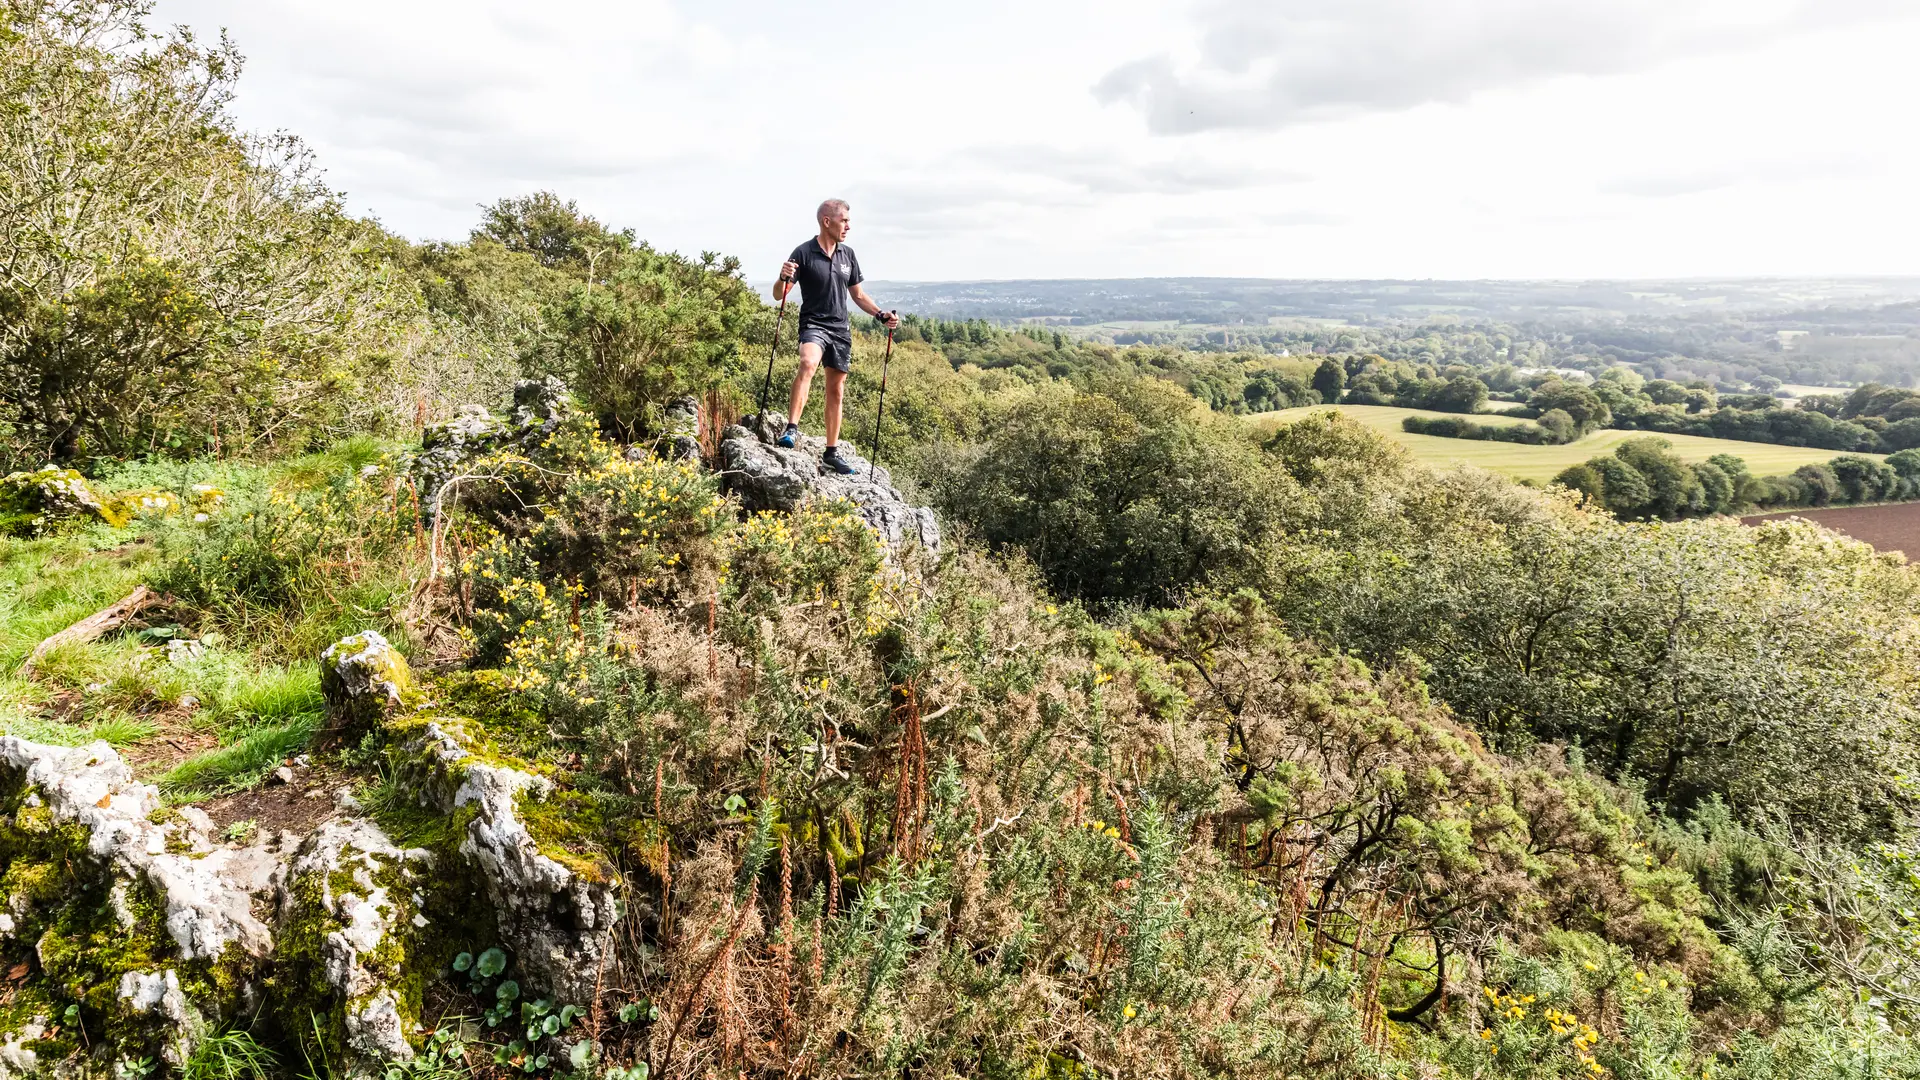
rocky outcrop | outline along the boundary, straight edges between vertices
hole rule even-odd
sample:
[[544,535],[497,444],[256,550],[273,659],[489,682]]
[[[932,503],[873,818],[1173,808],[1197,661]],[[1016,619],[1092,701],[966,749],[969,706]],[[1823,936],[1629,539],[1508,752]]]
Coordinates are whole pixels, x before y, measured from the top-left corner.
[[699,400],[690,395],[678,398],[668,404],[664,411],[663,454],[670,459],[700,461],[702,454],[698,439],[700,424]]
[[410,669],[403,655],[379,632],[370,630],[337,641],[322,653],[320,661],[321,690],[327,702],[331,729],[344,734],[368,730],[392,710],[399,708],[413,684]]
[[764,419],[749,415],[743,424],[729,427],[722,437],[717,465],[726,489],[737,494],[746,510],[791,511],[809,499],[843,499],[853,504],[862,518],[895,550],[914,546],[937,556],[942,541],[937,519],[930,509],[910,504],[894,485],[889,471],[866,460],[851,443],[841,442],[839,454],[855,471],[850,475],[839,475],[820,461],[826,445],[820,437],[802,435],[793,449],[779,447],[775,441],[785,424],[784,415],[770,411]]
[[0,478],[0,532],[27,534],[40,533],[68,520],[94,521],[117,527],[128,522],[127,512],[114,506],[77,471],[49,465],[30,472],[15,472]]
[[153,820],[161,806],[157,788],[133,781],[132,771],[104,741],[78,748],[44,746],[13,737],[0,737],[0,789],[18,785],[23,794],[11,820],[15,829],[77,825],[84,830],[86,853],[106,866],[117,877],[149,886],[162,907],[165,929],[182,961],[218,961],[232,949],[255,959],[268,955],[273,941],[269,929],[254,913],[254,900],[272,894],[278,882],[279,857],[262,842],[241,849],[214,845],[200,826],[206,817],[182,815],[157,823]]
[[619,882],[612,869],[595,861],[556,857],[546,851],[526,812],[555,794],[550,780],[508,765],[481,760],[460,733],[463,721],[440,718],[421,721],[411,736],[394,748],[395,770],[424,805],[463,824],[458,853],[478,872],[503,941],[512,947],[527,976],[562,1001],[590,1001],[604,960],[610,954],[616,917],[615,891]]
[[421,450],[411,466],[421,492],[422,504],[430,518],[437,509],[442,488],[481,459],[507,450],[525,451],[536,447],[556,431],[571,409],[565,384],[551,376],[536,380],[522,380],[514,385],[512,407],[504,421],[481,405],[465,405],[453,419],[425,428]]
[[407,1034],[418,1021],[419,1001],[402,993],[409,980],[404,965],[432,921],[421,909],[426,883],[421,879],[434,866],[434,855],[422,849],[401,849],[370,821],[350,819],[325,822],[301,844],[291,863],[281,901],[280,923],[289,930],[275,977],[291,987],[325,986],[331,1015],[337,1015],[349,1070],[368,1073],[384,1062],[409,1059],[414,1055]]
[[[9,855],[4,874],[8,934],[33,943],[40,970],[66,997],[94,1002],[110,1032],[128,1034],[179,1066],[208,1026],[232,1015],[259,996],[261,963],[273,952],[274,934],[259,913],[269,910],[281,881],[283,836],[263,836],[247,846],[217,844],[207,815],[196,810],[164,811],[155,787],[134,782],[131,769],[103,742],[76,748],[48,746],[0,736],[0,850]],[[32,1053],[36,1036],[17,1046],[13,1059]],[[100,947],[102,925],[112,946]]]

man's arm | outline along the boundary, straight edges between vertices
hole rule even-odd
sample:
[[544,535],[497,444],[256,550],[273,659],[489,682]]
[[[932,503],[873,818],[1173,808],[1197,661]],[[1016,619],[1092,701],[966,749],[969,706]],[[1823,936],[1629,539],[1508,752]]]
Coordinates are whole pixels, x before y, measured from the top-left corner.
[[773,287],[773,297],[778,302],[783,302],[795,284],[794,277],[797,271],[797,261],[791,259],[784,263]]
[[857,306],[869,315],[881,320],[890,328],[898,328],[898,314],[883,311],[866,293],[862,285],[857,284],[850,287],[849,294]]

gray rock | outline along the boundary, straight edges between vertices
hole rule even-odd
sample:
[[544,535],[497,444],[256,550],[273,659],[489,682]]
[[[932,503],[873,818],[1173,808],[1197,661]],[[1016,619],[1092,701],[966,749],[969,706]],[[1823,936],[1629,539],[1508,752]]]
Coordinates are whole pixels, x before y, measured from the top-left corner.
[[[212,821],[196,810],[161,816],[157,788],[134,782],[131,770],[104,741],[77,748],[47,746],[0,736],[0,790],[19,792],[19,808],[45,811],[55,824],[79,826],[85,833],[85,849],[69,856],[69,864],[93,878],[87,889],[40,904],[100,904],[131,932],[138,924],[129,899],[137,882],[160,905],[165,933],[181,962],[219,963],[249,981],[272,950],[275,935],[256,912],[266,909],[278,892],[283,867],[281,857],[264,844],[235,848],[213,846],[206,834]],[[123,1009],[133,1016],[151,1015],[155,1027],[167,1033],[165,1053],[169,1061],[181,1066],[210,1024],[222,1020],[220,1002],[191,1002],[172,968],[125,973],[114,989]],[[0,1047],[0,1076],[28,1073],[34,1061],[22,1046]],[[18,895],[7,898],[9,931],[33,915],[35,902]],[[242,982],[242,999],[256,995],[258,987]]]
[[[301,844],[291,863],[281,899],[280,918],[282,925],[314,925],[322,932],[318,973],[341,1006],[351,1073],[372,1074],[385,1061],[410,1059],[414,1053],[405,1034],[418,1018],[404,1015],[393,987],[406,973],[389,969],[380,957],[390,937],[410,934],[430,921],[418,909],[420,875],[432,868],[432,854],[420,849],[400,849],[371,821],[354,819],[326,821]],[[407,955],[405,948],[384,950],[388,954]]]
[[47,1030],[46,1017],[39,1017],[23,1026],[19,1031],[4,1037],[6,1041],[0,1044],[0,1080],[13,1080],[36,1075],[38,1071],[38,1055],[24,1044],[39,1040]]
[[220,848],[203,855],[169,853],[169,837],[188,828],[184,823],[155,824],[149,818],[161,805],[156,787],[134,782],[131,770],[104,741],[78,748],[44,746],[9,736],[0,738],[0,788],[16,783],[34,790],[58,823],[77,823],[88,831],[88,854],[118,879],[144,879],[163,902],[166,928],[184,960],[217,960],[232,945],[251,957],[262,958],[271,951],[272,933],[253,913],[254,898],[272,894],[278,882],[279,859],[262,847]]
[[437,512],[442,488],[477,460],[508,448],[523,451],[536,447],[558,428],[572,408],[564,383],[551,376],[538,380],[523,380],[515,384],[508,420],[502,421],[482,405],[464,405],[453,420],[429,426],[423,433],[422,446],[411,467],[420,488],[423,511],[430,521]]
[[549,375],[541,379],[520,380],[513,388],[513,406],[510,416],[514,441],[524,446],[536,443],[554,431],[572,408],[567,387],[558,377]]
[[481,405],[464,405],[452,420],[427,427],[423,434],[422,448],[411,466],[421,489],[422,504],[430,517],[437,504],[435,498],[448,481],[461,473],[465,464],[494,450],[506,431],[506,426]]
[[698,437],[700,422],[699,402],[697,397],[687,395],[670,402],[664,410],[663,450],[666,457],[675,460],[699,460],[701,455]]
[[427,722],[422,733],[402,749],[405,782],[432,806],[445,814],[471,804],[475,809],[459,851],[480,872],[504,942],[511,946],[524,972],[536,984],[564,1001],[591,1001],[603,958],[611,954],[616,916],[614,893],[619,881],[611,871],[597,878],[581,874],[542,853],[515,805],[521,798],[542,799],[552,791],[551,781],[516,769],[475,762],[458,738],[436,722]]
[[789,512],[812,499],[846,499],[893,551],[914,545],[935,556],[940,552],[941,536],[937,518],[930,509],[911,505],[893,484],[888,470],[868,462],[852,444],[843,441],[838,453],[855,471],[850,475],[838,475],[820,460],[826,444],[820,437],[802,435],[794,449],[783,448],[774,443],[786,424],[783,415],[770,411],[764,421],[749,415],[744,424],[728,428],[720,446],[718,462],[726,489],[738,494],[745,509]]
[[170,968],[163,971],[123,973],[117,988],[117,995],[132,1013],[152,1016],[167,1024],[177,1036],[165,1041],[162,1056],[176,1068],[185,1066],[189,1049],[204,1033],[207,1026],[199,1011],[190,1005],[181,987],[176,970]]
[[411,669],[403,656],[377,631],[368,630],[341,640],[325,650],[320,657],[321,688],[327,703],[332,728],[342,733],[368,729],[390,710],[399,706],[412,685]]

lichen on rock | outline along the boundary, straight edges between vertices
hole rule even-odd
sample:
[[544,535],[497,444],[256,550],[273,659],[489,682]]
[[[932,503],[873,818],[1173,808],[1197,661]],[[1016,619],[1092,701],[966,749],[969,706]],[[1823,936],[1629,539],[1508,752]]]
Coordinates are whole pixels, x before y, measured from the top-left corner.
[[479,873],[502,940],[513,948],[525,974],[535,983],[562,1000],[581,1001],[590,999],[600,967],[612,948],[618,879],[610,866],[597,865],[589,869],[542,851],[543,843],[521,804],[554,796],[551,780],[510,765],[493,762],[469,749],[456,721],[424,718],[390,749],[397,775],[430,808],[461,822],[457,852]]
[[375,823],[362,819],[338,819],[324,823],[301,844],[290,865],[280,904],[282,944],[276,955],[274,985],[284,1007],[307,1012],[337,1044],[351,1073],[369,1073],[383,1062],[412,1058],[408,1034],[418,1022],[421,1003],[417,980],[410,978],[409,966],[430,966],[430,961],[415,954],[433,920],[421,910],[435,856],[424,850],[399,848]]
[[117,528],[128,524],[128,515],[103,496],[76,470],[47,465],[38,470],[14,472],[0,479],[0,532],[16,534],[35,534],[47,531],[66,521],[100,522]]
[[410,668],[402,654],[380,632],[369,630],[344,638],[326,649],[320,657],[321,689],[326,700],[331,729],[342,735],[370,730],[388,711],[398,708],[414,686]]
[[419,482],[423,506],[430,520],[439,510],[442,489],[476,463],[504,451],[531,452],[553,435],[573,412],[565,384],[550,375],[542,379],[517,381],[513,389],[513,401],[507,420],[502,420],[481,404],[464,405],[453,419],[425,428],[421,449],[410,467]]
[[97,1029],[122,1048],[147,1048],[181,1064],[206,1024],[225,1019],[258,994],[255,971],[273,949],[273,933],[255,911],[275,896],[281,860],[268,836],[248,847],[215,846],[205,834],[206,815],[161,814],[157,789],[134,781],[131,770],[105,742],[77,748],[47,746],[0,736],[0,887],[15,937],[33,943],[41,977],[49,996],[79,1010],[77,1023]]

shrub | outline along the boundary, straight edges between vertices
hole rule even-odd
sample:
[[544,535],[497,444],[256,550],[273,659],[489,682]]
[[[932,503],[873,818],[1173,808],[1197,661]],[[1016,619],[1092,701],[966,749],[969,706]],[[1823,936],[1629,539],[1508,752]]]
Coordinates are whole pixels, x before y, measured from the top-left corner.
[[366,249],[370,229],[345,215],[296,140],[286,135],[263,139],[237,134],[226,111],[240,62],[230,43],[204,50],[182,31],[163,37],[144,28],[151,2],[120,0],[59,4],[35,1],[12,7],[0,49],[0,80],[11,100],[34,104],[0,113],[0,188],[21,211],[0,216],[0,246],[10,252],[10,271],[0,291],[0,372],[7,425],[0,462],[78,461],[158,448],[175,451],[295,444],[338,418],[359,370],[379,362],[374,343],[397,303]]
[[[149,577],[152,584],[242,631],[308,623],[283,645],[305,658],[345,633],[362,628],[369,612],[382,620],[381,629],[399,631],[400,615],[416,579],[424,573],[425,544],[416,489],[389,464],[351,465],[371,447],[349,443],[345,457],[326,455],[291,464],[278,476],[256,473],[244,478],[246,485],[223,493],[220,511],[167,518],[155,532],[165,557]],[[324,470],[320,475],[301,475],[308,467]]]
[[[948,458],[929,481],[938,506],[993,546],[1020,549],[1063,592],[1105,603],[1163,601],[1199,584],[1211,574],[1244,566],[1262,537],[1278,528],[1283,512],[1278,504],[1295,488],[1236,428],[1196,416],[1191,401],[1179,389],[1150,381],[1096,392],[1050,393],[1013,407],[979,452]],[[1303,459],[1317,452],[1305,437],[1278,437]]]
[[675,395],[703,390],[733,375],[745,342],[756,333],[764,307],[739,273],[739,259],[707,253],[697,261],[642,245],[609,257],[598,282],[574,285],[565,298],[545,309],[543,336],[529,358],[534,369],[563,376],[586,400],[605,431],[628,442],[657,430],[660,410]]

